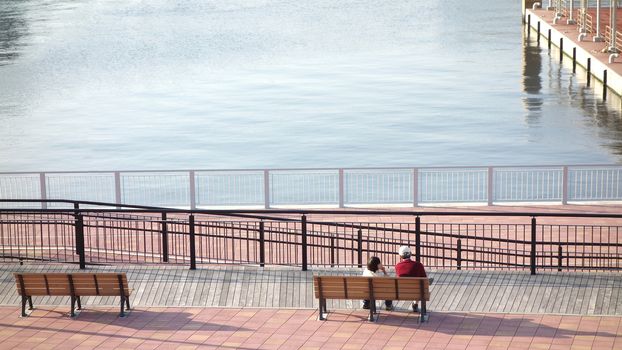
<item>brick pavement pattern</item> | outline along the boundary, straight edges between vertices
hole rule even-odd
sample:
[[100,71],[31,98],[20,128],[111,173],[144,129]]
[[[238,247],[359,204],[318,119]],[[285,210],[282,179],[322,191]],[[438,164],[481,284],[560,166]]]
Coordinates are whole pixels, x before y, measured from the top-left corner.
[[622,317],[505,314],[433,313],[428,323],[418,323],[415,313],[399,312],[382,313],[378,323],[367,323],[365,310],[341,310],[330,314],[328,321],[317,321],[315,310],[234,308],[153,308],[135,309],[127,318],[117,318],[116,308],[88,309],[75,319],[68,318],[64,307],[35,308],[31,317],[19,318],[17,307],[0,307],[0,348],[5,349],[381,349],[558,349],[622,349]]

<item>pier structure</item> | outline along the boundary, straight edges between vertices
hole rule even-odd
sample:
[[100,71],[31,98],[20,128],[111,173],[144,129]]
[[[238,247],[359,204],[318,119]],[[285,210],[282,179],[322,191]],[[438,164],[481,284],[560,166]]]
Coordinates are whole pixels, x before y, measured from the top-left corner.
[[587,85],[592,85],[592,77],[602,90],[603,99],[607,99],[607,93],[609,89],[618,95],[622,95],[622,58],[620,54],[622,50],[622,33],[619,29],[622,24],[622,11],[619,7],[622,3],[618,0],[601,1],[575,0],[545,0],[541,1],[523,0],[522,4],[524,8],[523,19],[528,29],[526,34],[532,37],[534,30],[538,45],[547,45],[549,49],[558,49],[560,63],[566,60],[572,63],[573,73],[578,65],[586,70]]

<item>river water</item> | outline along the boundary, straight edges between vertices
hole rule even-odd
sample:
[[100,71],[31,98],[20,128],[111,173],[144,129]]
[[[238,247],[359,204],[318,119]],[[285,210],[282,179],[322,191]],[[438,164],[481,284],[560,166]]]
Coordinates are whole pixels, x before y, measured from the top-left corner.
[[453,0],[406,1],[288,0],[262,1],[238,0],[60,1],[0,0],[0,171],[104,170],[147,169],[484,165],[620,163],[622,151],[622,123],[619,98],[612,96],[604,103],[599,90],[586,87],[583,70],[573,74],[570,66],[560,66],[555,54],[525,38],[519,0],[475,1]]

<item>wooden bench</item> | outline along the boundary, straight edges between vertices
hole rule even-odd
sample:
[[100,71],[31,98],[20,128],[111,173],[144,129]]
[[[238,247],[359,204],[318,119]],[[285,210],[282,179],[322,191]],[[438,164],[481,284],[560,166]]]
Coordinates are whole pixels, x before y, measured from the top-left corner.
[[14,273],[18,293],[21,297],[22,311],[22,317],[29,316],[26,313],[26,302],[28,302],[30,311],[33,309],[32,296],[71,296],[71,317],[75,317],[75,305],[77,301],[78,310],[82,309],[81,297],[86,296],[120,296],[120,317],[125,317],[124,305],[129,311],[130,307],[129,298],[131,291],[128,287],[126,273]]
[[398,300],[421,301],[421,321],[424,322],[427,317],[426,301],[429,301],[430,295],[429,289],[430,281],[428,278],[409,277],[374,277],[352,276],[313,276],[315,296],[319,301],[319,319],[324,320],[328,312],[326,306],[326,299],[347,299],[370,300],[370,306],[369,321],[375,321],[376,307],[376,300]]

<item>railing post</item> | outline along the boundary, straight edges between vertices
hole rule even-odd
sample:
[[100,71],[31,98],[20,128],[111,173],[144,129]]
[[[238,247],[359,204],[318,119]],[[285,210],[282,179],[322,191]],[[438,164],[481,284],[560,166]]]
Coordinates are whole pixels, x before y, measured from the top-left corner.
[[462,260],[462,248],[461,239],[458,239],[457,242],[457,270],[461,270]]
[[[40,187],[41,199],[46,201],[47,197],[46,178],[45,172],[44,174],[43,172],[39,174],[40,182]],[[41,209],[47,209],[47,202],[43,201],[41,203]]]
[[531,223],[531,241],[530,262],[530,269],[531,275],[535,275],[536,273],[536,218],[532,216]]
[[358,268],[362,268],[363,266],[363,242],[362,231],[360,228],[357,232],[357,253],[358,251],[357,264]]
[[596,11],[596,32],[593,38],[593,42],[600,42],[604,40],[601,36],[600,21],[600,16],[601,0],[597,0]]
[[265,209],[269,209],[270,207],[270,177],[269,170],[265,169],[267,170],[264,170],[264,203]]
[[189,181],[190,209],[195,211],[196,207],[196,194],[195,171],[189,171]]
[[[78,256],[80,254],[79,245],[78,246],[79,238],[79,233],[76,225],[75,236],[75,242],[76,248],[75,252]],[[78,202],[74,202],[73,204],[74,210],[74,216],[76,220],[76,224],[80,213],[79,210],[79,204]]]
[[78,253],[79,257],[79,269],[85,269],[85,253],[84,230],[84,224],[83,217],[79,212],[76,216],[76,249]]
[[488,197],[487,195],[488,202],[488,206],[492,206],[494,202],[494,171],[493,167],[488,167],[487,184],[487,191]]
[[307,271],[307,219],[306,215],[302,215],[301,221],[302,231],[302,250],[301,254],[302,258],[302,271]]
[[161,216],[162,238],[162,256],[163,262],[167,262],[169,261],[168,240],[168,232],[167,217],[167,213],[163,212]]
[[339,183],[339,192],[338,194],[339,208],[344,208],[345,201],[344,194],[345,196],[344,181],[344,170],[340,168],[338,171]]
[[331,235],[330,242],[331,249],[330,254],[330,263],[331,267],[334,267],[335,265],[335,237]]
[[259,227],[259,245],[260,263],[260,267],[264,267],[265,265],[265,231],[264,222],[260,220]]
[[413,171],[413,206],[416,207],[418,206],[418,195],[419,191],[418,184],[418,177],[419,173],[418,168],[414,168]]
[[558,247],[558,271],[561,272],[562,270],[562,264],[563,252],[562,247],[560,244]]
[[415,258],[417,262],[421,262],[421,238],[420,221],[420,217],[418,216],[417,215],[415,225],[416,223],[415,232]]
[[565,205],[568,203],[568,199],[569,181],[569,177],[568,166],[563,166],[562,171],[562,204]]
[[189,237],[190,259],[190,270],[196,270],[196,258],[195,237],[195,219],[194,215],[190,215],[189,218]]
[[117,205],[117,209],[121,209],[120,205],[122,202],[121,183],[120,174],[117,170],[117,172],[114,172],[115,193],[115,202]]

